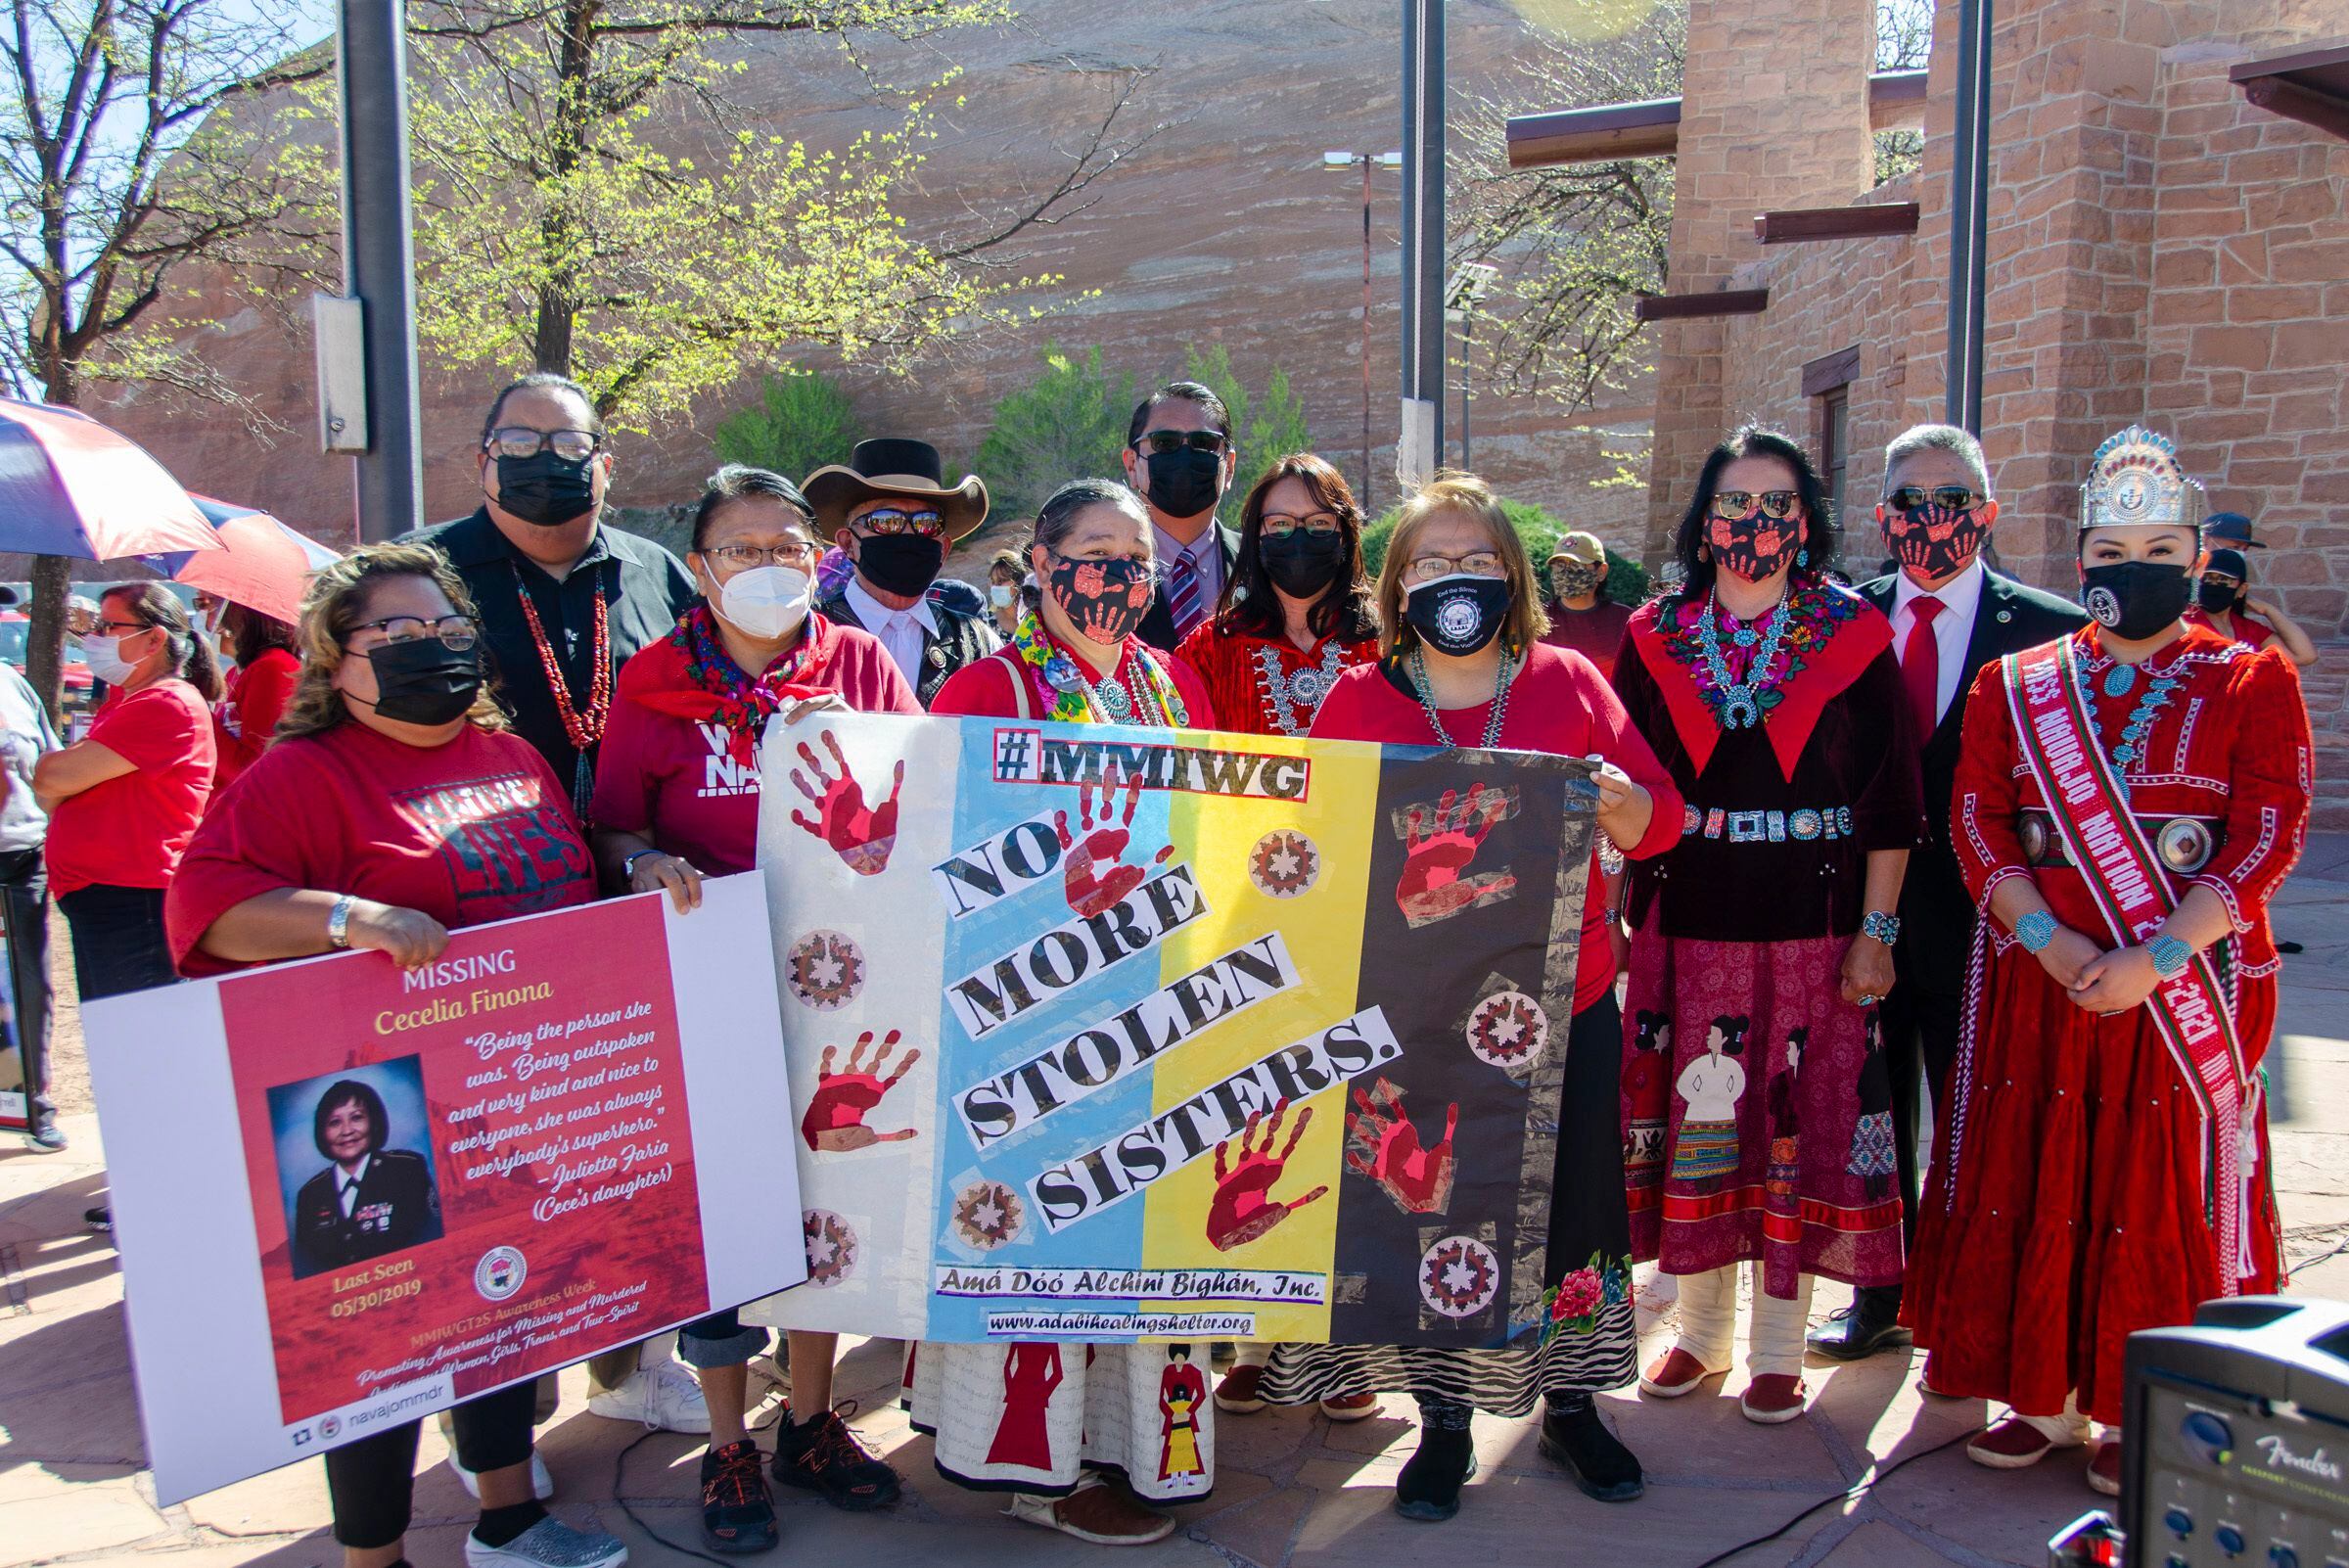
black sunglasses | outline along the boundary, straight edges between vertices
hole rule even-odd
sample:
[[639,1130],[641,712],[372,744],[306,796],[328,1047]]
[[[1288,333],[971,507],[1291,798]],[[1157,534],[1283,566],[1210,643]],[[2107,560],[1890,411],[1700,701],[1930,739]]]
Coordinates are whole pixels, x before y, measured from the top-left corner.
[[1931,487],[1905,485],[1892,490],[1884,500],[1889,508],[1906,514],[1915,512],[1929,505],[1953,511],[1969,510],[1982,499],[1964,485],[1947,485]]
[[1185,448],[1220,455],[1227,445],[1227,437],[1213,431],[1162,431],[1146,432],[1133,445],[1151,456],[1169,454]]

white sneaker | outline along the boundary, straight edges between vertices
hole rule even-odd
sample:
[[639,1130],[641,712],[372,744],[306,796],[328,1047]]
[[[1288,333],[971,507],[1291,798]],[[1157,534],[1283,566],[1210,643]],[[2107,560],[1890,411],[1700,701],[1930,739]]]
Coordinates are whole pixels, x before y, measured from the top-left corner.
[[463,1543],[467,1568],[618,1568],[629,1559],[626,1545],[606,1533],[577,1531],[551,1516],[543,1518],[502,1547],[489,1547],[469,1531]]
[[706,1435],[710,1430],[710,1416],[701,1387],[688,1368],[672,1360],[641,1366],[619,1386],[590,1396],[588,1411],[603,1417],[641,1424],[649,1428],[692,1435]]
[[[554,1486],[550,1473],[541,1456],[533,1452],[530,1460],[530,1474],[534,1498],[541,1502],[549,1501],[554,1496]],[[478,1501],[480,1498],[480,1485],[478,1473],[465,1468],[452,1450],[447,1460],[469,1497]]]

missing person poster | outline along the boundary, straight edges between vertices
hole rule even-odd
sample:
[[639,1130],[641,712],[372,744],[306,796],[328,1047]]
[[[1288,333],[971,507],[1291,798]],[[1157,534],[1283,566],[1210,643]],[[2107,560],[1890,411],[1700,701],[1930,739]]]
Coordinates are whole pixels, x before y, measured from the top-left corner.
[[767,1310],[784,1325],[948,1341],[1217,1339],[1497,1345],[1538,1326],[1549,1203],[1555,1124],[1594,822],[1590,764],[1554,757],[998,720],[830,715],[766,737],[760,861],[768,879],[800,1137],[810,1284]]
[[805,1275],[794,1165],[783,1137],[795,1125],[781,1054],[763,887],[752,874],[708,883],[702,908],[680,916],[662,896],[640,897],[459,931],[438,961],[409,972],[371,951],[308,960],[92,1003],[84,1017],[106,1148],[141,1405],[159,1495],[166,1502],[305,1456],[799,1282]]

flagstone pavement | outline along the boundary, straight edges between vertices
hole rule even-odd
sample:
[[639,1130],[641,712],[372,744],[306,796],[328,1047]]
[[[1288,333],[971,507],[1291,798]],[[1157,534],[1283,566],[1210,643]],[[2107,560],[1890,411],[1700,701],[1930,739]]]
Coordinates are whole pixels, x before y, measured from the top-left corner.
[[[1179,1509],[1181,1529],[1134,1561],[1286,1568],[1417,1558],[1495,1564],[1569,1559],[1683,1568],[1767,1532],[1895,1461],[1964,1435],[1989,1415],[1980,1403],[1920,1397],[1908,1351],[1808,1371],[1816,1397],[1808,1418],[1769,1429],[1741,1420],[1734,1402],[1743,1380],[1671,1404],[1614,1395],[1603,1408],[1647,1466],[1646,1498],[1617,1506],[1587,1501],[1538,1454],[1532,1422],[1476,1421],[1482,1473],[1450,1525],[1409,1525],[1390,1510],[1392,1479],[1415,1441],[1406,1401],[1348,1427],[1298,1410],[1221,1419],[1218,1489],[1210,1499]],[[336,1568],[320,1465],[304,1462],[171,1507],[156,1507],[142,1457],[114,1251],[78,1222],[106,1185],[94,1116],[76,1114],[67,1154],[0,1153],[0,1565],[65,1563],[146,1568]],[[2335,1076],[2349,1060],[2349,834],[2319,837],[2280,899],[2279,930],[2308,949],[2287,961],[2272,1100],[2278,1180],[2299,1293],[2349,1296],[2349,1083]],[[2016,1474],[1982,1470],[1953,1446],[1813,1514],[1735,1559],[1744,1565],[2036,1565],[2050,1535],[2096,1502],[2070,1455]],[[908,1478],[904,1501],[886,1515],[847,1515],[794,1495],[780,1501],[784,1544],[772,1561],[852,1560],[866,1568],[942,1562],[1042,1568],[1100,1556],[1104,1550],[1001,1518],[993,1501],[944,1483],[892,1399],[898,1347],[878,1340],[853,1346],[838,1382],[859,1405],[852,1425]],[[636,1568],[680,1568],[697,1537],[693,1505],[699,1441],[628,1427],[586,1413],[582,1370],[564,1373],[562,1408],[539,1435],[564,1518],[597,1523],[628,1541]],[[420,1568],[454,1568],[471,1513],[428,1422],[408,1555]],[[151,1368],[151,1375],[202,1384],[204,1366]],[[1641,1314],[1651,1348],[1671,1321]],[[1842,1305],[1840,1288],[1821,1287],[1818,1313]]]

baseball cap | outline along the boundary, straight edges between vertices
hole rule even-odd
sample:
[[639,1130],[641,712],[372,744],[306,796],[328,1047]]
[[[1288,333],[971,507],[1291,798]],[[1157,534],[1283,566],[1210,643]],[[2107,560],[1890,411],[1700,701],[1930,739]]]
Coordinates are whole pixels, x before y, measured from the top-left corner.
[[2266,548],[2265,544],[2253,537],[2253,524],[2249,516],[2234,512],[2211,513],[2205,520],[2203,530],[2206,540],[2222,540],[2238,548]]
[[1604,545],[1593,533],[1579,530],[1565,533],[1560,536],[1550,552],[1551,559],[1563,559],[1575,565],[1595,565],[1604,561]]

